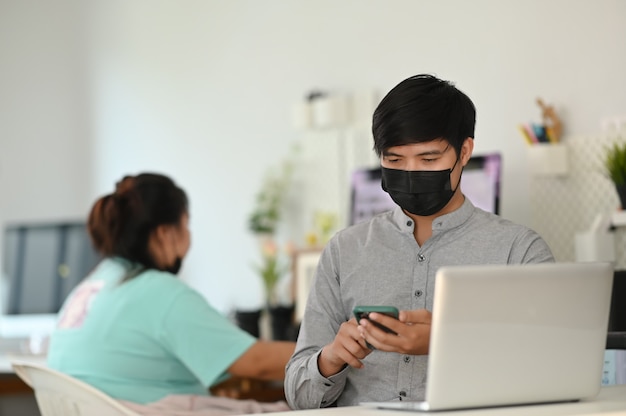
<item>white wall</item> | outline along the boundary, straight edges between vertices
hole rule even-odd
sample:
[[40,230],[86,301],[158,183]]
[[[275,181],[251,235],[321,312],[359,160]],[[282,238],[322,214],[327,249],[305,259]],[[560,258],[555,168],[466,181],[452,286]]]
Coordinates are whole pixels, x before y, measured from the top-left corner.
[[89,190],[91,173],[89,125],[87,107],[87,87],[84,75],[84,50],[81,12],[73,2],[63,1],[55,3],[42,1],[2,1],[0,6],[0,220],[34,220],[82,217],[90,202],[86,195]]
[[[246,219],[264,171],[284,156],[292,142],[312,139],[290,127],[290,106],[313,88],[347,92],[371,88],[383,93],[408,76],[425,71],[454,81],[477,105],[476,153],[499,150],[504,156],[502,211],[504,217],[530,224],[526,148],[516,129],[516,123],[539,120],[536,96],[556,106],[564,121],[566,135],[598,132],[602,117],[626,113],[625,76],[626,2],[615,0],[462,0],[308,1],[266,0],[198,1],[134,0],[80,1],[0,0],[0,192],[0,220],[82,215],[95,196],[112,190],[114,182],[125,174],[151,169],[169,174],[187,190],[191,200],[193,246],[183,270],[185,277],[223,311],[260,302],[260,284],[250,265],[256,257],[255,242],[246,229]],[[302,239],[301,228],[290,237]]]

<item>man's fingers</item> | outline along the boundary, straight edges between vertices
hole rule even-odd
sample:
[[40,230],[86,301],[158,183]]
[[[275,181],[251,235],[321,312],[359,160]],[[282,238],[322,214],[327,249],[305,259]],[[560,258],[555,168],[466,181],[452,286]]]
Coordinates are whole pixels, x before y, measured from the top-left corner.
[[[397,333],[402,327],[402,323],[397,319],[393,317],[388,316],[384,314],[372,312],[369,317],[370,320],[377,323],[390,330]],[[381,328],[382,332],[384,330]]]
[[430,324],[432,321],[432,313],[425,309],[421,309],[417,310],[400,311],[399,318],[401,322],[409,324],[413,323]]

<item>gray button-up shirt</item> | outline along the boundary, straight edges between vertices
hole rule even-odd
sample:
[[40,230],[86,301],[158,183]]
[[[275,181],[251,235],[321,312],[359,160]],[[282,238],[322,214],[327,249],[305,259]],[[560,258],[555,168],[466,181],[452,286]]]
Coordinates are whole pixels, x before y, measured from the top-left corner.
[[285,391],[290,407],[299,409],[325,407],[335,403],[340,406],[357,404],[362,401],[377,401],[397,399],[423,400],[427,370],[427,356],[414,356],[375,350],[363,360],[364,369],[348,367],[329,378],[323,377],[318,370],[317,359],[323,347],[332,342],[341,324],[352,318],[352,309],[357,305],[392,305],[401,310],[432,309],[436,271],[446,265],[539,263],[554,261],[551,251],[543,239],[532,230],[476,208],[467,198],[458,210],[434,219],[432,235],[420,248],[413,236],[414,222],[398,207],[394,210],[377,216],[370,221],[358,224],[337,233],[326,246],[320,260],[306,307],[295,352],[286,368]]

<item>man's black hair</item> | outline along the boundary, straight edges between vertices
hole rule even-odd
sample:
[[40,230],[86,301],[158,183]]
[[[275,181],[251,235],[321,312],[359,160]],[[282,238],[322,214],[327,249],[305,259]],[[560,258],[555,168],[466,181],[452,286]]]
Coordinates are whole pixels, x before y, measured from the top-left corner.
[[444,139],[449,142],[459,156],[462,145],[466,138],[474,136],[475,121],[476,115],[475,107],[469,97],[455,87],[452,83],[427,74],[419,74],[406,79],[393,88],[382,100],[374,112],[372,129],[374,140],[374,149],[380,158],[386,149],[394,146],[431,141],[437,139]]

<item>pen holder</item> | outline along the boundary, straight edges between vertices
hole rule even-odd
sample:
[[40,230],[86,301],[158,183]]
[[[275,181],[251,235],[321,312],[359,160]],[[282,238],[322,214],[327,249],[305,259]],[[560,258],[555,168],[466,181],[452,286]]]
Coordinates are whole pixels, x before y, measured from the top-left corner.
[[568,172],[568,164],[567,149],[565,145],[558,143],[551,144],[547,143],[542,144],[537,144],[533,145],[528,148],[530,172],[535,176],[555,176],[566,175]]

